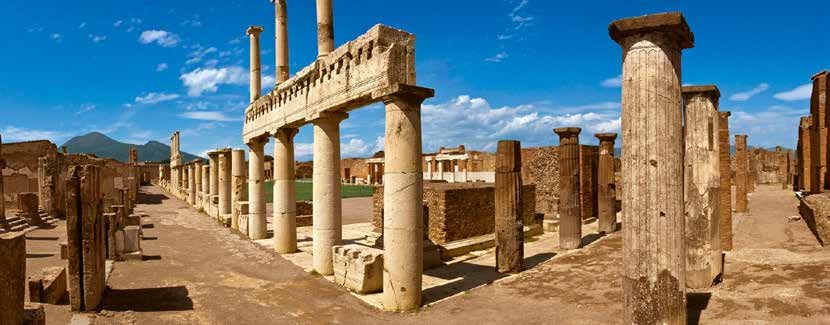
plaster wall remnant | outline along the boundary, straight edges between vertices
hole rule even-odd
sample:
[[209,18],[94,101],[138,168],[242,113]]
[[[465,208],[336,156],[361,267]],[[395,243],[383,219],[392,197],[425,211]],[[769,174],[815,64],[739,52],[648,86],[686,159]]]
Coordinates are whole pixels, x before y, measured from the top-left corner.
[[687,86],[682,88],[684,107],[684,139],[685,147],[684,158],[685,162],[684,175],[686,258],[686,287],[698,289],[710,287],[723,272],[719,217],[720,185],[719,126],[720,117],[718,113],[720,92],[715,85],[705,85],[703,86]]
[[599,147],[598,189],[598,216],[599,220],[598,227],[598,232],[609,234],[617,231],[616,190],[614,160],[614,143],[617,137],[617,133],[599,133],[594,135],[599,139],[600,146]]
[[623,216],[623,319],[626,324],[686,324],[686,312],[683,177],[683,148],[681,81],[681,50],[694,47],[694,37],[681,13],[673,12],[617,20],[609,25],[609,35],[621,46],[623,53],[622,94],[622,155],[623,192],[622,196]]
[[747,135],[735,135],[736,157],[736,174],[735,178],[736,186],[736,206],[735,213],[749,213],[747,197],[748,188],[750,180],[748,176],[749,171],[747,165],[748,165],[747,150]]
[[720,189],[719,194],[719,221],[720,245],[722,250],[727,251],[732,250],[732,188],[732,174],[730,154],[730,139],[728,122],[731,113],[727,111],[718,111],[718,144]]
[[524,227],[522,210],[523,206],[521,192],[522,188],[521,169],[521,145],[519,141],[501,140],[498,144],[497,149],[495,195],[495,222],[496,268],[498,273],[518,273],[523,270],[524,250]]
[[553,131],[559,135],[560,140],[559,144],[560,150],[560,191],[559,195],[560,223],[560,247],[567,250],[580,248],[582,236],[581,229],[582,224],[581,217],[581,204],[579,195],[580,191],[579,168],[579,138],[580,128],[558,128]]

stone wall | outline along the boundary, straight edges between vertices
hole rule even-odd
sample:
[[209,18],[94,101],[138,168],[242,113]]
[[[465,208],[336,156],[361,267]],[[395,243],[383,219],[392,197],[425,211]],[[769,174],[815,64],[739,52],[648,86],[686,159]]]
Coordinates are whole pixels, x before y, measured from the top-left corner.
[[141,185],[148,185],[153,183],[157,183],[159,179],[159,164],[147,163],[139,163],[139,176],[141,181]]
[[558,147],[550,146],[552,147],[540,147],[522,148],[521,152],[522,164],[522,180],[523,184],[535,184],[535,200],[536,212],[542,213],[549,216],[558,214],[559,172],[559,152]]
[[[495,209],[494,204],[495,188],[493,183],[426,183],[424,187],[424,200],[427,208],[424,212],[424,217],[428,219],[428,238],[435,243],[440,244],[487,234],[493,233],[495,226]],[[523,219],[526,226],[535,223],[535,185],[523,185],[522,191],[523,207]],[[383,204],[383,186],[378,186],[373,189],[374,217],[373,223],[377,232],[382,229]]]
[[345,174],[344,169],[349,168],[350,172],[350,176],[365,179],[368,177],[368,167],[365,162],[367,158],[347,158],[341,160],[340,172],[341,178],[345,178]]
[[598,217],[598,186],[599,146],[580,145],[580,194],[582,220]]
[[[772,151],[760,148],[753,148],[748,151],[749,169],[752,174],[751,180],[753,176],[757,184],[779,184],[786,179],[786,167],[781,164],[786,164],[786,160],[781,159],[782,155],[792,155],[791,150]],[[733,165],[733,175],[734,173],[734,163]]]
[[2,149],[3,155],[6,160],[6,167],[2,169],[2,175],[4,183],[4,189],[3,198],[6,203],[5,206],[10,207],[16,206],[16,198],[18,193],[32,192],[36,193],[40,193],[39,176],[39,169],[40,165],[39,158],[44,157],[56,158],[58,154],[56,145],[46,140],[12,143],[2,143]]

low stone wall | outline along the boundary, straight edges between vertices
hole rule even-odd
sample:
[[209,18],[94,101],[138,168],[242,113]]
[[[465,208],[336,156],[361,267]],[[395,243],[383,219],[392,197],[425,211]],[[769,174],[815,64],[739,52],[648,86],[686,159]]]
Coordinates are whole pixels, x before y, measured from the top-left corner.
[[[424,216],[428,221],[428,238],[436,244],[443,244],[449,242],[493,233],[495,225],[495,208],[494,204],[495,188],[493,183],[430,183],[424,185],[424,199],[427,208],[424,212]],[[522,191],[524,224],[529,225],[535,222],[535,184],[523,185]],[[382,232],[383,202],[383,186],[376,186],[373,193],[374,215],[373,223],[377,232]]]
[[826,194],[816,194],[801,198],[799,208],[799,212],[808,227],[816,237],[819,243],[823,246],[830,244],[830,195]]
[[[40,193],[39,179],[40,159],[42,157],[56,158],[58,154],[56,145],[46,140],[35,141],[12,143],[1,143],[3,155],[6,161],[6,166],[0,172],[3,178],[4,189],[3,198],[6,203],[6,207],[11,207],[16,206],[17,193],[31,192]],[[51,167],[52,173],[56,173],[61,170],[60,166]]]

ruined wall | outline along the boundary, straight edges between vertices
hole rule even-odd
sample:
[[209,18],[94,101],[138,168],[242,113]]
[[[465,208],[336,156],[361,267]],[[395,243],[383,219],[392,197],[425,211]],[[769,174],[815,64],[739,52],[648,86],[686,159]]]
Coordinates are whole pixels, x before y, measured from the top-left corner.
[[345,169],[349,168],[350,172],[350,176],[365,179],[368,177],[368,167],[365,162],[367,158],[347,158],[341,160],[340,172],[341,178],[345,178]]
[[141,163],[138,165],[139,169],[139,174],[141,185],[148,185],[152,183],[156,183],[159,179],[160,175],[159,174],[159,164],[147,163]]
[[17,194],[20,193],[30,192],[39,193],[41,189],[39,183],[39,171],[40,163],[39,158],[44,157],[50,157],[55,160],[58,154],[56,145],[46,140],[12,143],[2,143],[2,149],[3,155],[6,160],[6,166],[2,170],[2,175],[4,183],[4,189],[3,198],[6,207],[10,207],[17,206],[16,202]]
[[558,147],[550,146],[552,147],[534,147],[521,149],[522,169],[521,173],[523,184],[535,184],[535,200],[536,212],[542,213],[549,216],[558,214],[559,172],[559,152]]
[[753,148],[748,151],[749,169],[757,184],[779,184],[787,178],[786,171],[787,171],[786,160],[781,160],[782,154],[791,154],[791,150],[783,150],[780,152],[757,148]]
[[310,161],[306,162],[297,162],[295,165],[295,173],[296,179],[311,179],[313,174],[313,163]]
[[[428,235],[430,240],[438,244],[494,233],[495,229],[495,188],[493,183],[426,183],[424,187],[424,198],[427,208],[424,212],[424,217],[428,219]],[[523,219],[525,225],[530,225],[536,222],[535,215],[534,185],[523,185],[522,189]],[[383,203],[383,186],[376,186],[373,193],[374,211],[373,223],[376,230],[382,229]]]
[[583,220],[598,217],[598,186],[599,148],[598,146],[580,145],[580,170],[580,191],[579,195],[581,204],[581,216]]

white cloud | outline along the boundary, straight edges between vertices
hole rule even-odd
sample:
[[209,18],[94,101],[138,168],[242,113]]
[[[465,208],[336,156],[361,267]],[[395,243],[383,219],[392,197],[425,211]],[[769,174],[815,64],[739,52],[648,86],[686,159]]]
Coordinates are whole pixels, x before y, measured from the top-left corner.
[[176,94],[159,93],[151,92],[143,96],[139,96],[135,98],[135,102],[139,104],[156,104],[161,102],[168,101],[176,99],[180,97],[180,95]]
[[158,72],[161,72],[167,70],[169,66],[168,65],[167,63],[159,63],[156,68],[157,73]]
[[518,5],[514,7],[508,15],[514,24],[514,29],[517,30],[529,26],[534,19],[534,17],[530,16],[526,16],[520,15],[520,11],[525,8],[528,4],[530,0],[521,0]]
[[227,116],[222,112],[215,111],[193,111],[180,114],[181,117],[189,119],[214,121],[221,122],[238,121],[242,118],[234,118]]
[[746,101],[755,96],[769,89],[770,85],[766,83],[762,83],[748,91],[736,93],[728,98],[732,101]]
[[262,77],[261,85],[262,83],[263,90],[267,90],[269,91],[274,88],[275,82],[276,84],[276,80],[275,76],[270,75],[266,75]]
[[78,27],[78,29],[82,29],[86,27],[87,23],[86,22],[82,22]]
[[76,115],[80,115],[91,111],[95,109],[96,107],[96,105],[87,103],[85,104],[80,105],[79,109],[76,113]]
[[313,143],[295,143],[295,148],[294,146],[295,153],[295,157],[298,158],[303,158],[308,159],[312,157],[313,155]]
[[188,59],[185,64],[194,64],[200,62],[206,55],[217,52],[217,48],[213,47],[205,48],[199,45],[195,45],[195,50],[188,54]]
[[761,110],[758,109],[748,110],[738,108],[730,110],[730,109],[721,108],[722,111],[731,111],[732,115],[729,122],[730,126],[730,134],[745,134],[749,135],[748,140],[754,146],[772,147],[779,145],[790,148],[795,148],[800,117],[809,114],[809,108],[803,108],[800,109],[786,106],[775,105]]
[[490,62],[497,63],[501,62],[505,59],[508,58],[508,54],[504,51],[501,52],[492,57],[486,58],[485,61]]
[[143,44],[157,43],[159,46],[166,47],[173,47],[177,45],[180,40],[178,35],[173,33],[162,30],[144,30],[139,37],[139,41]]
[[202,23],[199,19],[199,15],[194,15],[192,19],[188,19],[181,22],[180,25],[186,27],[201,27]]
[[62,39],[62,35],[59,33],[54,33],[50,35],[50,38],[56,41],[56,42],[60,42]]
[[622,75],[619,75],[613,78],[609,78],[602,81],[601,85],[606,88],[618,88],[622,87]]
[[507,139],[521,140],[524,146],[554,145],[558,142],[552,128],[570,126],[583,127],[582,138],[586,141],[594,141],[593,134],[600,132],[618,132],[620,124],[619,111],[609,110],[619,103],[603,103],[582,105],[577,107],[598,107],[596,112],[548,114],[541,111],[559,112],[557,109],[549,109],[532,104],[492,108],[485,98],[476,98],[466,95],[462,95],[444,103],[422,105],[423,139],[425,150],[431,151],[443,146],[455,146],[463,144],[472,149],[493,151],[498,140]]
[[97,43],[104,41],[108,38],[106,37],[108,36],[100,35],[89,34],[88,36],[92,42]]
[[341,153],[344,158],[360,157],[367,156],[369,153],[370,149],[369,145],[365,143],[362,139],[357,138],[353,138],[345,143],[341,143]]
[[113,23],[114,28],[115,27],[119,27],[123,24],[123,20],[118,20]]
[[211,122],[201,123],[196,126],[197,127],[189,128],[185,129],[181,131],[181,135],[187,137],[192,137],[199,136],[205,133],[205,132],[213,130],[223,124],[220,123]]
[[812,84],[808,83],[797,87],[789,91],[774,94],[774,98],[785,101],[793,101],[810,99],[812,94]]
[[0,132],[3,136],[4,143],[15,142],[21,142],[39,140],[48,140],[54,143],[62,143],[70,137],[70,133],[62,131],[41,130],[22,128],[24,127],[8,126]]
[[222,68],[199,68],[193,71],[181,75],[180,78],[188,89],[188,95],[192,97],[197,97],[206,92],[212,93],[218,91],[218,86],[223,84],[238,85],[246,85],[249,81],[249,74],[247,70],[237,66],[233,66]]

